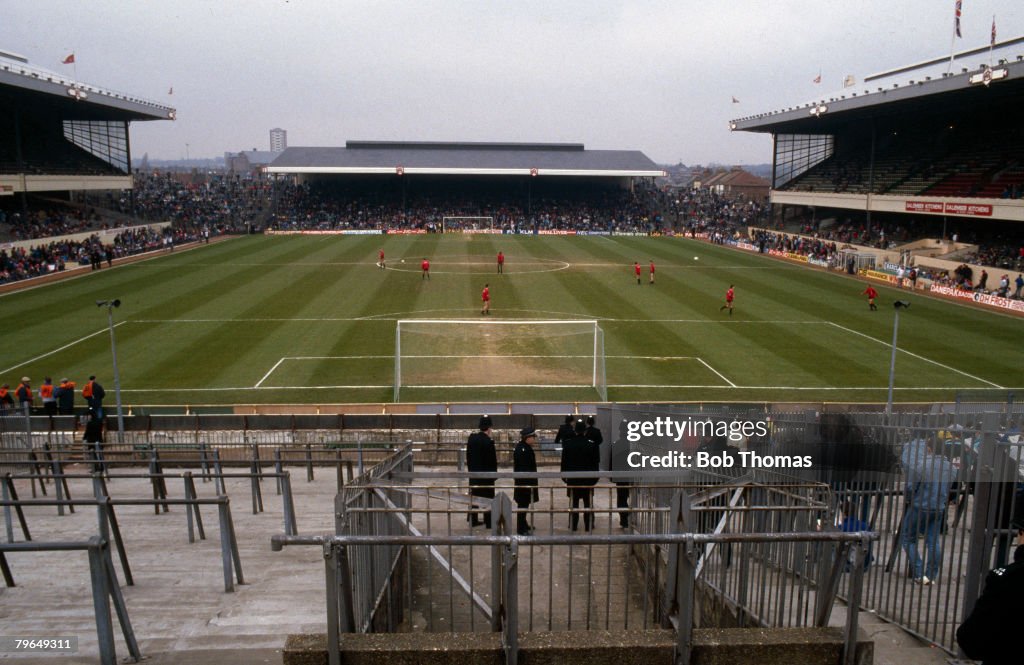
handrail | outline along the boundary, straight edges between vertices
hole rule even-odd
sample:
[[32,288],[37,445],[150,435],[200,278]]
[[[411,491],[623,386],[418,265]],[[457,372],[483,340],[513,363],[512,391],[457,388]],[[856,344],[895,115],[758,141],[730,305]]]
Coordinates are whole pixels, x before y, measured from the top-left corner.
[[[339,633],[355,631],[349,548],[375,546],[491,546],[492,550],[492,629],[501,632],[506,664],[511,665],[518,663],[518,576],[516,564],[520,547],[566,545],[657,544],[674,545],[666,587],[677,601],[676,614],[666,618],[666,627],[674,626],[676,634],[674,662],[687,665],[692,655],[697,552],[699,546],[718,543],[774,543],[791,542],[839,544],[845,557],[845,546],[854,546],[850,601],[844,631],[843,664],[848,665],[855,663],[860,589],[863,579],[863,565],[869,544],[880,539],[876,531],[817,531],[813,532],[741,533],[700,533],[684,532],[649,534],[518,535],[508,534],[474,535],[276,535],[271,538],[272,551],[280,551],[287,546],[319,546],[323,548],[326,567],[328,627],[328,660],[333,665],[341,662]],[[506,497],[495,511],[510,516],[511,508]]]

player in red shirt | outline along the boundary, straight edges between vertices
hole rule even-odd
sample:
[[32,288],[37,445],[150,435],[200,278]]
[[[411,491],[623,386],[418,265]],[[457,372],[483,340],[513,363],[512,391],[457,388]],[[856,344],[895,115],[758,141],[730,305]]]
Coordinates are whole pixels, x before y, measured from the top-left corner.
[[872,285],[868,285],[864,292],[862,294],[868,296],[868,301],[869,307],[871,311],[876,311],[877,307],[874,300],[878,297],[878,293]]
[[638,285],[642,285],[641,278],[641,267],[638,262],[634,262],[634,272]]
[[649,282],[652,286],[655,282],[655,265],[653,261],[654,260],[650,260],[649,267]]
[[734,285],[730,285],[725,295],[725,305],[720,307],[720,311],[728,309],[730,317],[733,313],[734,289]]
[[503,274],[503,267],[505,259],[504,255],[500,250],[497,255],[497,270],[498,274]]
[[421,265],[422,274],[421,279],[430,280],[430,275],[429,273],[430,269],[430,263],[427,258],[423,258]]
[[482,315],[489,315],[490,311],[490,299],[489,284],[485,284],[481,294],[482,302]]
[[383,248],[380,248],[378,254],[378,259],[377,266],[381,269],[386,269],[385,258],[385,254]]

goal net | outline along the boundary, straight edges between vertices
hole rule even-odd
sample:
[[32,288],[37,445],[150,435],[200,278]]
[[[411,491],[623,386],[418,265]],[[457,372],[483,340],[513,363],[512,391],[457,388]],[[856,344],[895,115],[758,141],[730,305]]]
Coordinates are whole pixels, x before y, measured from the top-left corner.
[[601,401],[607,401],[604,346],[604,334],[597,321],[535,320],[398,320],[396,329],[395,352],[394,401],[399,401],[401,388],[419,388],[448,389],[466,387],[595,389]]
[[491,230],[494,226],[494,221],[492,216],[446,216],[442,218],[442,233],[450,232]]

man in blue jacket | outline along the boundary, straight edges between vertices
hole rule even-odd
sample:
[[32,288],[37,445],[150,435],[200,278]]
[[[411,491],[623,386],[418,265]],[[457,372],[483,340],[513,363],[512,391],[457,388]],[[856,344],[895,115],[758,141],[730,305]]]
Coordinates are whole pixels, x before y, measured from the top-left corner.
[[[907,507],[901,527],[901,544],[908,555],[912,580],[923,585],[933,584],[939,574],[941,562],[940,533],[949,499],[950,489],[955,477],[955,470],[949,460],[935,452],[936,439],[921,432],[903,448],[901,459],[906,479],[906,495]],[[925,538],[926,560],[922,560],[917,547],[918,535],[923,533]]]

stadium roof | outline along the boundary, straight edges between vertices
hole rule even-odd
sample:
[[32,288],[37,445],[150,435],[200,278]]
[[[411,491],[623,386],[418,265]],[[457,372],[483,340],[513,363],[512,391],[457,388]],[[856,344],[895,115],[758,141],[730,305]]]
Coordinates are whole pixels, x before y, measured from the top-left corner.
[[478,175],[513,175],[613,177],[635,176],[658,177],[666,174],[661,168],[640,151],[604,150],[586,150],[582,144],[544,143],[471,143],[348,141],[344,147],[288,147],[265,171],[269,173],[291,174],[411,174]]
[[116,120],[146,120],[175,119],[177,113],[173,108],[134,96],[105,89],[78,81],[54,72],[29,65],[27,59],[12,53],[0,51],[0,86],[10,92],[18,92],[29,97],[44,97],[49,108],[59,107],[65,116],[85,119]]
[[[795,106],[732,120],[729,127],[734,130],[803,134],[819,134],[828,133],[854,116],[861,118],[872,114],[911,113],[916,109],[924,110],[932,106],[937,95],[942,95],[942,104],[949,106],[962,105],[970,107],[979,102],[991,102],[1003,97],[1020,97],[1024,89],[1024,36],[995,44],[991,49],[987,46],[957,53],[953,58],[944,57],[900,67],[866,77],[859,84],[848,77],[849,85],[841,90]],[[989,67],[992,75],[986,83],[984,72]]]

